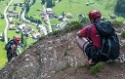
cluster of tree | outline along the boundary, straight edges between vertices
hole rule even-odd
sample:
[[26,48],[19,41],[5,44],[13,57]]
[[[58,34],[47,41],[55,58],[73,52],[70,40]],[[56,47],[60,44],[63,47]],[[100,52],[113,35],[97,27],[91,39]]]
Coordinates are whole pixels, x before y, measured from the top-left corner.
[[47,5],[46,6],[47,8],[51,8],[51,7],[55,6],[55,0],[47,0]]
[[44,5],[46,2],[46,7],[49,8],[53,7],[54,5],[55,7],[55,0],[42,0],[41,3],[42,4]]
[[23,33],[22,31],[21,34],[21,43],[24,49],[27,45],[27,41],[26,38]]
[[36,1],[37,0],[33,0],[32,4],[30,1],[31,0],[25,0],[24,2],[26,10],[26,14],[24,14],[27,16],[24,16],[32,22],[34,22],[38,24],[42,23],[40,19],[35,19],[35,18],[31,16],[29,17],[27,14],[29,12],[30,8],[30,6],[34,4]]
[[4,19],[4,16],[1,12],[0,15],[0,19]]
[[32,16],[28,17],[30,16],[26,16],[25,15],[26,19],[28,19],[32,22],[34,22],[38,24],[41,24],[42,23],[40,19],[37,19]]
[[26,14],[27,14],[30,8],[30,3],[29,5],[30,1],[31,0],[24,0],[24,2],[26,10]]
[[26,12],[27,14],[29,10],[31,5],[33,5],[36,1],[37,0],[32,0],[32,2],[31,4],[31,0],[24,0],[25,8],[26,8]]
[[125,0],[117,0],[117,1],[114,11],[117,15],[121,14],[125,14]]

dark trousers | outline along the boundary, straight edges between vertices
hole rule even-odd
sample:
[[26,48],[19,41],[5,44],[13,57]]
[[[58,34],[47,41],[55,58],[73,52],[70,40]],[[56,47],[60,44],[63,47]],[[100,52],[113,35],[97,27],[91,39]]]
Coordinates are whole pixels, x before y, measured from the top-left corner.
[[94,48],[94,47],[91,43],[89,44],[88,44],[85,50],[87,57],[88,55],[88,60],[92,59],[93,60],[96,62],[103,61],[107,61],[109,59],[103,55],[100,55],[99,53],[99,49]]
[[12,59],[12,58],[17,56],[17,53],[15,51],[13,55],[11,52],[7,51],[7,58],[9,63]]

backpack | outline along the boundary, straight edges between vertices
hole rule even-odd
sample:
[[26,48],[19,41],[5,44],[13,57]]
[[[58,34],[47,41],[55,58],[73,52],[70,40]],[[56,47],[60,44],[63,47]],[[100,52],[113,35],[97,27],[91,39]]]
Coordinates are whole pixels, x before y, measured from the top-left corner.
[[[120,46],[118,38],[116,34],[115,35],[115,30],[114,29],[109,21],[105,22],[100,22],[93,24],[95,25],[98,32],[100,36],[101,44],[101,46],[98,50],[97,55],[101,55],[103,58],[110,59],[114,59],[118,58],[118,57],[120,53]],[[90,29],[91,31],[91,28]]]
[[5,46],[5,50],[8,51],[11,49],[11,45],[15,44],[14,41],[15,40],[10,40]]

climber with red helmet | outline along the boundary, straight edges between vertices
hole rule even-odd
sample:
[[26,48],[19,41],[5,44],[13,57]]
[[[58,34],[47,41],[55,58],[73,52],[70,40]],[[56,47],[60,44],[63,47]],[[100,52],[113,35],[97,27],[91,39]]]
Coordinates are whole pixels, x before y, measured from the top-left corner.
[[5,48],[7,52],[7,56],[8,62],[10,62],[12,58],[17,56],[16,50],[18,45],[20,45],[20,37],[19,36],[15,36],[13,39],[8,42],[5,46]]
[[[96,53],[96,49],[100,48],[101,47],[100,36],[98,33],[98,31],[97,31],[95,26],[94,25],[94,23],[99,22],[100,22],[101,18],[101,14],[99,10],[94,10],[90,11],[88,15],[91,23],[91,25],[88,25],[84,27],[84,28],[77,32],[77,36],[76,41],[80,49],[84,52],[85,52],[84,55],[86,56],[87,54],[88,60],[88,64],[90,65],[94,64],[98,62],[98,59],[95,53]],[[90,41],[93,43],[91,43],[87,40],[88,38],[92,40]],[[91,29],[92,32],[90,34],[89,29]],[[90,28],[90,26],[93,26],[93,27]]]

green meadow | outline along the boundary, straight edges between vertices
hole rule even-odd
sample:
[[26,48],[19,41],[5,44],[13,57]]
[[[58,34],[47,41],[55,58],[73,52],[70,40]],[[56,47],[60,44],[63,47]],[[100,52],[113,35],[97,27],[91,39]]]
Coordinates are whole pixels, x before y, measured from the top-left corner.
[[5,43],[1,42],[0,43],[0,70],[3,66],[4,68],[4,66],[7,61],[6,55],[6,51],[4,49]]
[[35,1],[34,5],[31,6],[29,11],[27,15],[30,16],[32,16],[37,19],[40,19],[40,15],[39,17],[40,12],[42,9],[41,0],[36,0],[36,3]]
[[[73,19],[71,20],[75,21],[73,20],[78,20],[78,15],[81,14],[82,14],[86,17],[88,17],[88,14],[91,10],[96,9],[100,10],[103,16],[109,19],[110,19],[109,16],[111,14],[113,14],[114,7],[116,2],[116,0],[64,0],[55,4],[57,5],[54,7],[53,8],[53,12],[58,13],[56,14],[61,15],[62,12],[67,13],[69,12],[72,13],[73,17]],[[85,4],[89,3],[89,5],[88,6]]]
[[[4,67],[5,63],[7,62],[6,55],[6,51],[4,49],[5,43],[0,41],[0,69]],[[3,0],[5,1],[0,1],[0,14],[4,15],[2,14],[4,14],[4,10],[9,1],[10,0]],[[6,24],[5,20],[0,18],[0,34],[3,33],[3,32],[5,28]]]

